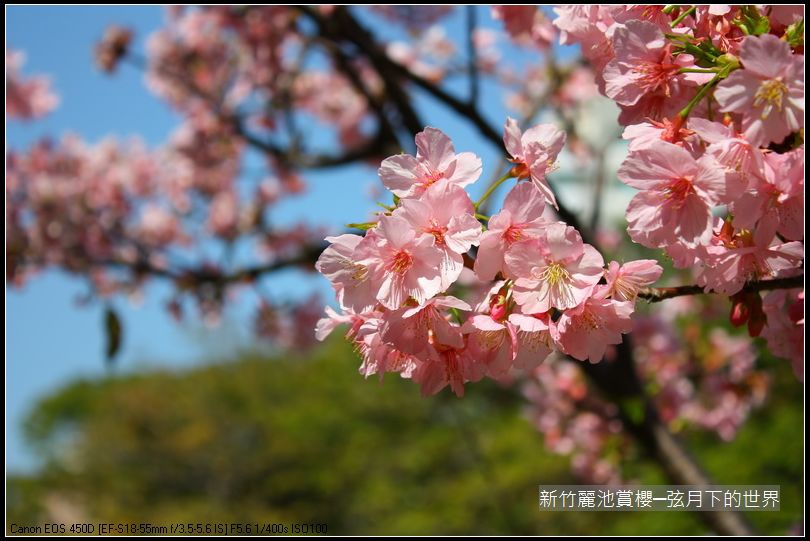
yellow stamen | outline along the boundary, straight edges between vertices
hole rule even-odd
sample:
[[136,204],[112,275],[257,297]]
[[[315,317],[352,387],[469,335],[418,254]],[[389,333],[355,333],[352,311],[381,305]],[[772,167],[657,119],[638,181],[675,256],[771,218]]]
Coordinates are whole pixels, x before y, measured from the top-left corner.
[[782,110],[782,101],[783,97],[788,91],[787,86],[782,81],[780,77],[763,82],[755,95],[754,106],[757,107],[764,105],[761,115],[761,119],[766,119],[774,107],[781,112]]

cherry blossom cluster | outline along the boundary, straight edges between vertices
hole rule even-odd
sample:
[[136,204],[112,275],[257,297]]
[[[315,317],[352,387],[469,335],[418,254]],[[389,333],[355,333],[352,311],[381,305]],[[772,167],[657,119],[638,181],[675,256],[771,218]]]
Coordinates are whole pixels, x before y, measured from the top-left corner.
[[634,330],[634,348],[641,377],[652,388],[656,389],[653,398],[662,420],[676,430],[688,425],[713,432],[726,441],[731,441],[752,410],[764,402],[769,388],[769,376],[757,363],[757,353],[750,340],[730,333],[722,327],[705,325],[705,321],[718,321],[722,316],[722,310],[709,300],[692,297],[683,297],[670,302],[668,310],[657,311],[637,318]]
[[6,218],[7,242],[7,281],[18,286],[43,269],[54,266],[88,277],[97,294],[105,297],[116,293],[135,294],[151,273],[173,279],[176,290],[167,305],[174,316],[180,315],[180,300],[188,293],[193,297],[206,321],[215,322],[226,299],[221,287],[197,287],[220,283],[225,286],[230,268],[196,252],[194,239],[203,236],[226,244],[251,242],[259,260],[266,264],[294,257],[302,245],[314,242],[323,232],[305,224],[268,228],[265,217],[277,201],[289,194],[290,182],[268,176],[257,185],[248,201],[239,196],[233,180],[240,169],[231,150],[215,158],[216,146],[190,142],[187,131],[181,128],[168,146],[153,151],[137,140],[122,142],[110,138],[92,146],[71,135],[55,142],[43,141],[25,152],[9,151],[6,163],[6,195],[9,207]]
[[[433,394],[448,386],[461,397],[466,382],[506,376],[512,368],[533,369],[554,349],[578,359],[600,362],[608,345],[621,343],[621,335],[632,330],[631,316],[638,290],[656,281],[663,269],[650,259],[606,265],[598,250],[583,241],[576,229],[554,220],[552,208],[558,205],[546,178],[565,142],[565,133],[550,124],[539,124],[522,132],[515,120],[509,118],[504,129],[504,145],[513,165],[500,182],[516,179],[499,212],[489,218],[475,213],[478,207],[492,192],[492,188],[475,204],[464,188],[478,180],[482,166],[480,158],[469,152],[456,153],[450,138],[436,128],[427,128],[416,136],[417,155],[400,154],[384,159],[379,170],[380,180],[393,194],[395,202],[373,222],[363,224],[365,235],[347,234],[326,238],[331,244],[319,258],[316,268],[332,282],[342,312],[331,311],[318,325],[318,338],[324,338],[338,323],[349,323],[349,335],[364,359],[360,372],[366,375],[396,372],[419,383],[424,394]],[[477,304],[471,305],[452,294],[466,264],[474,270],[474,280],[491,285]]]
[[[696,282],[708,291],[732,296],[732,322],[738,325],[747,323],[751,336],[758,336],[768,324],[768,337],[781,330],[791,335],[777,317],[765,318],[761,294],[742,292],[747,282],[802,274],[804,256],[804,97],[803,8],[799,6],[681,6],[594,6],[558,7],[554,23],[561,31],[562,43],[578,43],[595,70],[600,91],[617,103],[630,153],[617,173],[620,180],[638,192],[627,207],[628,232],[632,240],[644,246],[664,250],[677,268],[694,269]],[[797,362],[801,362],[801,348],[779,348]]]
[[51,81],[47,76],[39,75],[25,78],[19,73],[25,62],[25,54],[21,51],[6,49],[6,113],[9,118],[16,118],[24,120],[29,120],[42,117],[57,107],[59,103],[59,98],[51,88]]
[[585,482],[600,484],[619,484],[622,480],[620,451],[628,447],[629,443],[620,418],[617,405],[601,398],[590,386],[584,373],[578,366],[552,355],[547,361],[536,367],[522,385],[522,392],[527,402],[526,413],[530,421],[543,436],[545,446],[553,453],[570,457],[572,473]]
[[[223,6],[203,9],[174,9],[166,27],[150,36],[147,45],[149,55],[147,82],[152,91],[173,105],[186,117],[191,128],[202,132],[200,137],[232,139],[249,128],[255,137],[275,132],[283,121],[282,107],[291,105],[337,131],[336,143],[351,149],[365,141],[368,135],[363,125],[370,115],[367,100],[336,69],[303,68],[298,62],[309,52],[297,27],[295,10],[287,6],[254,6],[242,11]],[[379,90],[379,81],[367,70],[361,75],[371,94]],[[117,35],[113,34],[102,51],[114,50]],[[256,101],[269,103],[271,107],[255,108]],[[235,124],[241,124],[241,133],[235,133]],[[270,167],[279,168],[285,165],[271,162]],[[329,6],[318,8],[328,11]]]
[[[731,440],[752,411],[763,403],[769,391],[769,378],[767,372],[756,365],[756,352],[750,340],[729,334],[724,328],[704,324],[723,316],[715,304],[693,297],[683,297],[671,300],[667,310],[638,314],[633,321],[633,351],[644,387],[655,390],[650,395],[661,420],[675,432],[690,427],[714,433],[724,440]],[[632,443],[622,424],[617,405],[606,399],[595,389],[579,366],[553,355],[534,369],[521,387],[528,402],[526,409],[529,419],[544,436],[545,445],[553,452],[570,457],[572,470],[579,478],[592,483],[620,483],[624,479],[622,458]]]

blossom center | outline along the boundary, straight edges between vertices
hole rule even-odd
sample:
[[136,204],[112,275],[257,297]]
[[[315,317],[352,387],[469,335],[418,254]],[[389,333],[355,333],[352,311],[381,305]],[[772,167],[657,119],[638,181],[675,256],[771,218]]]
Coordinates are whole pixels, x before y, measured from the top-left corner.
[[530,169],[528,165],[525,161],[516,161],[515,164],[510,171],[511,176],[518,179],[529,178],[531,175]]
[[787,87],[782,81],[780,77],[763,82],[760,86],[755,95],[754,106],[759,107],[764,105],[761,118],[765,119],[775,107],[778,111],[782,111],[782,101],[783,97],[788,91]]
[[638,277],[631,275],[620,275],[615,281],[612,288],[617,297],[626,300],[635,300],[639,290],[642,286],[642,280]]
[[437,246],[445,246],[445,234],[447,230],[447,227],[440,225],[435,219],[431,219],[428,226],[424,230],[425,233],[433,235],[435,239]]
[[554,307],[565,308],[573,306],[576,304],[573,293],[570,286],[572,281],[571,275],[565,267],[559,262],[553,262],[541,269],[537,268],[532,270],[532,277],[542,283],[545,287],[541,287],[542,294],[542,298],[548,298]]
[[681,66],[667,62],[651,62],[643,62],[635,70],[638,75],[637,84],[648,93],[653,93],[662,91],[665,96],[670,97],[671,93],[669,82],[671,77],[678,72]]
[[552,288],[561,285],[567,285],[571,280],[570,274],[564,266],[557,262],[553,262],[538,272],[533,273],[538,280],[545,282]]
[[665,198],[678,208],[682,206],[689,195],[695,194],[695,191],[691,177],[679,177],[681,178],[674,179],[664,191],[665,193]]
[[480,345],[485,349],[495,349],[500,348],[504,341],[505,337],[503,331],[495,331],[490,330],[477,333],[477,338]]
[[413,258],[411,254],[404,250],[400,250],[395,253],[388,266],[389,271],[399,274],[403,274],[409,270],[413,264]]
[[580,319],[580,325],[592,330],[599,329],[602,325],[602,321],[598,316],[591,312],[586,311],[581,314]]
[[343,259],[341,262],[342,267],[348,271],[350,271],[352,280],[358,282],[362,282],[367,278],[368,274],[368,267],[359,263],[352,261],[348,259]]
[[522,229],[519,225],[511,225],[504,231],[503,236],[504,241],[509,245],[510,245],[522,239],[523,235]]
[[538,332],[520,331],[521,347],[524,348],[533,353],[537,353],[543,349],[553,349],[552,339],[550,333],[546,332]]
[[423,183],[422,183],[424,187],[428,187],[432,185],[440,180],[445,178],[445,173],[442,171],[429,171],[425,176]]

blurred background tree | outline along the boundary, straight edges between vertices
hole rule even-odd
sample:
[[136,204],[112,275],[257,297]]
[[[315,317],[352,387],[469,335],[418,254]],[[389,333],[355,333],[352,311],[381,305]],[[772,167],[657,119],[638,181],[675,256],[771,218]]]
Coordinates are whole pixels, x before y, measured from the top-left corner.
[[[525,403],[511,389],[487,382],[472,387],[462,401],[445,394],[421,400],[416,387],[398,378],[387,378],[384,385],[356,377],[354,353],[343,340],[332,340],[308,358],[243,353],[213,365],[181,371],[155,371],[94,381],[78,380],[41,401],[29,415],[25,432],[43,458],[44,467],[34,475],[8,478],[7,524],[93,521],[164,524],[173,522],[304,523],[328,524],[328,534],[698,534],[710,531],[691,513],[540,513],[536,506],[537,484],[576,483],[565,458],[543,449],[541,437],[522,413]],[[732,443],[721,443],[714,434],[691,435],[691,447],[719,483],[781,484],[781,512],[749,513],[750,519],[763,534],[784,534],[802,520],[803,446],[797,435],[803,430],[801,391],[785,363],[775,363],[774,399],[756,413]],[[649,484],[667,483],[655,463],[630,455],[625,476]]]

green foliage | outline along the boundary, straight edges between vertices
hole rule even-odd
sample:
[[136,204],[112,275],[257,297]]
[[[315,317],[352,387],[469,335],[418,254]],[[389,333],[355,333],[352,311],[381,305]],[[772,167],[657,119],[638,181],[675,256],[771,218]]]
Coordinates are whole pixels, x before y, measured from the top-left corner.
[[[54,518],[111,522],[300,522],[328,524],[329,534],[683,534],[707,532],[694,515],[677,513],[542,513],[537,510],[537,485],[573,483],[567,458],[545,452],[540,436],[521,415],[522,400],[514,390],[487,383],[470,386],[463,400],[446,393],[421,399],[417,385],[391,377],[382,384],[356,374],[357,360],[347,344],[335,339],[310,358],[269,359],[247,353],[237,360],[181,372],[164,371],[74,383],[45,399],[32,412],[25,427],[27,435],[46,461],[36,476],[9,478],[7,523],[41,523]],[[731,445],[719,443],[716,438],[696,437],[697,450],[719,482],[779,483],[783,487],[785,511],[753,517],[764,531],[780,534],[801,518],[802,425],[801,392],[795,381],[780,382],[793,392],[780,394]],[[638,457],[630,462],[629,474],[646,483],[666,483],[657,465]]]
[[758,36],[770,32],[770,22],[768,17],[761,14],[755,6],[751,5],[740,6],[740,15],[733,22],[747,35],[751,35]]
[[785,34],[785,38],[789,45],[794,48],[799,47],[803,47],[804,41],[804,20],[803,18],[787,27]]

